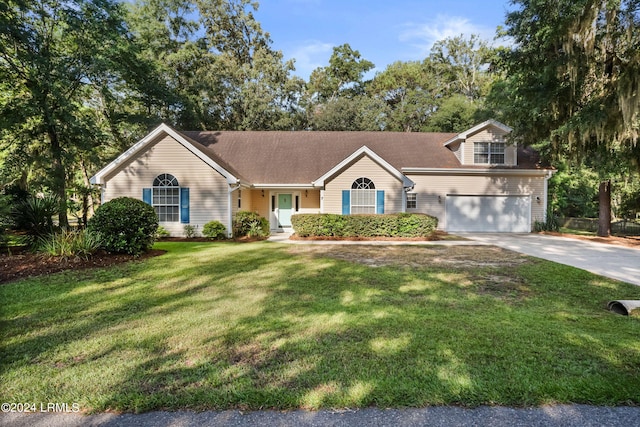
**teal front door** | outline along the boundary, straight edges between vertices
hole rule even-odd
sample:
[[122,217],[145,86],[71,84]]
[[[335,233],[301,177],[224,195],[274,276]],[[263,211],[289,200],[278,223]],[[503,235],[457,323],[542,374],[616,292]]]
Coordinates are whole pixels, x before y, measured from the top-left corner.
[[291,227],[292,203],[292,194],[278,194],[278,223],[279,227]]

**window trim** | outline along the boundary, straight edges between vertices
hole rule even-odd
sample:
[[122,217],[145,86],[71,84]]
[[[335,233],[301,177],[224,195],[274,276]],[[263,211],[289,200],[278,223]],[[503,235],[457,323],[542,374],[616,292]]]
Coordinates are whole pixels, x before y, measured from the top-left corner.
[[[497,141],[478,141],[474,143],[474,164],[502,165],[506,164],[506,150],[507,146],[505,142]],[[479,161],[479,156],[486,156],[486,161]],[[502,156],[502,162],[495,161],[497,156]],[[479,149],[485,145],[487,150]]]
[[[163,173],[155,177],[151,189],[151,205],[158,216],[159,222],[166,223],[181,223],[181,205],[180,194],[181,188],[177,179],[173,174]],[[166,202],[167,197],[176,198],[178,203],[159,203],[159,197],[164,197]],[[174,212],[170,213],[166,212],[161,213],[159,208],[174,208],[177,212],[177,220]],[[171,220],[167,220],[167,215],[171,215]],[[172,190],[172,194],[168,194],[168,189]]]
[[[377,191],[374,182],[370,179],[366,177],[360,177],[353,181],[350,191],[350,214],[377,214]],[[362,202],[359,204],[354,204],[355,201]],[[371,202],[369,203],[362,203],[364,202]]]
[[[417,193],[415,192],[407,192],[406,195],[406,204],[405,208],[408,209],[417,209]],[[409,200],[411,195],[413,200]],[[410,206],[410,203],[414,204],[412,205],[414,206]]]

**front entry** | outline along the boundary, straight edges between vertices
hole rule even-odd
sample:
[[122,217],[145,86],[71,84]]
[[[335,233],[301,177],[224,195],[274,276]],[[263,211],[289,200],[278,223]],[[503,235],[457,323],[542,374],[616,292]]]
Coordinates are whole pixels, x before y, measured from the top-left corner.
[[282,228],[285,227],[291,227],[292,205],[292,194],[278,194],[278,207],[277,211],[278,227]]

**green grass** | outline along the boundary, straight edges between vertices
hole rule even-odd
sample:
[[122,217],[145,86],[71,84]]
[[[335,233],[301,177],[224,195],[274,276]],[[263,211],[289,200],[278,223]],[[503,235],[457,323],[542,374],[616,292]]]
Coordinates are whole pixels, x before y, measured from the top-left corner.
[[[266,242],[242,244],[224,243],[157,243],[156,247],[169,252],[157,258],[107,269],[58,274],[0,286],[0,399],[4,402],[77,402],[87,411],[119,410],[260,408],[391,407],[438,405],[537,405],[549,403],[640,404],[640,318],[615,315],[604,310],[609,299],[640,299],[640,288],[599,277],[577,269],[523,257],[503,265],[487,263],[485,259],[447,264],[448,260],[462,260],[463,248],[407,248],[408,264],[390,262],[375,266],[331,257],[331,251],[320,252]],[[377,256],[371,248],[352,249],[356,261],[358,253],[366,254],[361,261]]]
[[589,231],[583,230],[573,229],[564,227],[560,227],[558,232],[569,234],[581,235],[588,236],[597,236],[595,235],[598,233]]

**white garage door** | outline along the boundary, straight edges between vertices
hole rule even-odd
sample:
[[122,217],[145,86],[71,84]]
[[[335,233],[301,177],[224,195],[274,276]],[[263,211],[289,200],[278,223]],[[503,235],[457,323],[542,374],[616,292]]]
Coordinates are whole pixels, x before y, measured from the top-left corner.
[[451,232],[531,232],[531,196],[480,196],[458,195],[447,195],[446,200],[446,231]]

